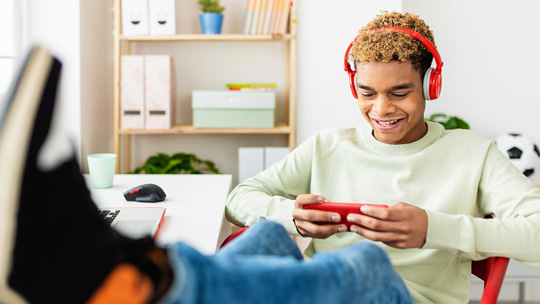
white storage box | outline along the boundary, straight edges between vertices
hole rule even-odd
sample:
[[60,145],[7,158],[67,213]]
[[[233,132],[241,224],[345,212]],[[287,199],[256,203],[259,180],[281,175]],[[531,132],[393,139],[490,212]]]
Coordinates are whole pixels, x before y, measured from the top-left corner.
[[121,129],[145,129],[145,95],[145,82],[144,59],[144,55],[121,55],[121,62],[120,95],[121,125]]
[[173,104],[175,92],[174,83],[174,73],[171,55],[145,55],[145,129],[171,129],[173,122]]
[[176,34],[175,9],[175,0],[149,0],[149,31],[150,35],[172,35]]
[[148,11],[148,0],[123,0],[121,9],[122,11],[122,35],[149,35],[149,24],[148,20],[149,16]]
[[275,92],[254,92],[219,90],[197,90],[192,92],[193,124],[194,128],[274,128],[275,99]]

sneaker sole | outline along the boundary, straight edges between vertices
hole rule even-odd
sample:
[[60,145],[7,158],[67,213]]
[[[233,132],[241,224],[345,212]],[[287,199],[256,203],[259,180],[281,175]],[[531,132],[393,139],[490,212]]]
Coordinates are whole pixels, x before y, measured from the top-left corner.
[[0,159],[2,170],[0,170],[0,185],[2,185],[3,198],[0,203],[0,303],[26,303],[19,295],[10,289],[7,282],[10,273],[17,223],[16,223],[21,186],[25,163],[35,118],[54,58],[44,48],[36,47],[30,51],[16,81],[12,86],[11,91],[7,98],[6,111],[0,122]]

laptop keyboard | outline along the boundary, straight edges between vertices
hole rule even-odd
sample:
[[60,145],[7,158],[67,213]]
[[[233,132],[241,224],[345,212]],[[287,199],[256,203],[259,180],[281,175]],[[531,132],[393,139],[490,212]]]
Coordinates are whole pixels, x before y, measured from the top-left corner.
[[100,214],[105,221],[107,223],[110,225],[118,215],[119,214],[121,210],[113,210],[103,209],[105,210],[100,210]]

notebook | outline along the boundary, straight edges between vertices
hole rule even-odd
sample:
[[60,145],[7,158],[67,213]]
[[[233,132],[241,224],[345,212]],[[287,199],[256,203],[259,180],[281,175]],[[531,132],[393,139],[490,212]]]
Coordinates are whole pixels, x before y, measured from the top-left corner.
[[158,232],[164,217],[166,209],[162,207],[113,207],[109,208],[99,208],[100,214],[110,226],[126,236],[134,238],[138,238],[150,235],[150,236],[155,237]]

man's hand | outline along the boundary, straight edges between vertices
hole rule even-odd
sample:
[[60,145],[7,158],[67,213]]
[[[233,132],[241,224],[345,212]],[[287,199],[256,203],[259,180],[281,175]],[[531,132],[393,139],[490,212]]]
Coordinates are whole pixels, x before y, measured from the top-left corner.
[[366,206],[362,206],[361,211],[367,215],[355,214],[349,214],[347,218],[348,221],[357,225],[352,224],[350,230],[370,240],[382,242],[389,246],[402,249],[409,248],[421,248],[424,244],[426,240],[428,220],[427,213],[421,208],[404,203],[399,203],[389,208],[381,208]]
[[[343,224],[330,224],[333,223],[338,223],[342,220],[338,213],[321,211],[319,210],[305,210],[303,207],[304,205],[321,203],[327,201],[323,196],[308,194],[297,195],[295,203],[295,208],[293,212],[293,218],[298,231],[302,236],[316,238],[326,238],[338,232],[343,232],[347,231],[347,226]],[[316,222],[328,222],[324,224],[320,224]]]

